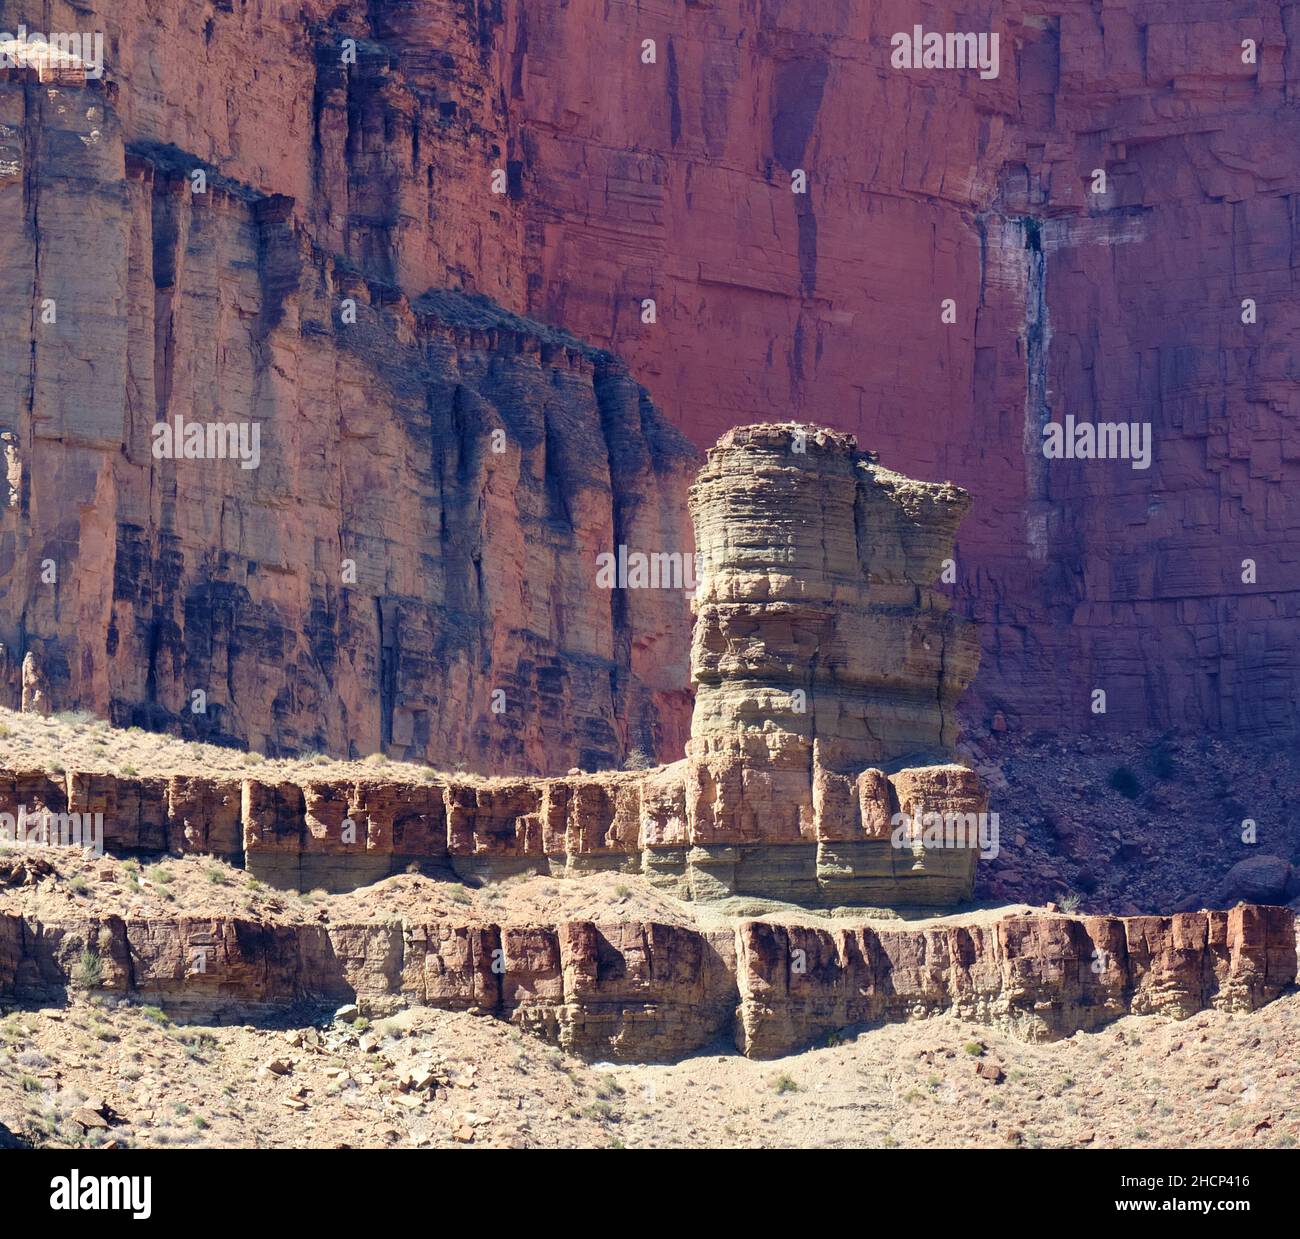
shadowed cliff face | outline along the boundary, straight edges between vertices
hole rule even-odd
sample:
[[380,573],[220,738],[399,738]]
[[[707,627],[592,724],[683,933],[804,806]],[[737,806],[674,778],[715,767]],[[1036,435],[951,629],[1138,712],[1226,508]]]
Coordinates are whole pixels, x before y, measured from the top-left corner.
[[[979,623],[984,657],[966,712],[979,721],[1000,710],[1011,729],[1087,729],[1093,690],[1107,691],[1107,722],[1120,727],[1212,727],[1250,734],[1294,728],[1300,692],[1300,568],[1287,551],[1300,520],[1292,354],[1300,313],[1291,275],[1290,200],[1297,174],[1291,10],[1269,0],[1238,16],[1219,5],[1160,0],[1132,9],[1068,0],[1044,14],[1028,3],[930,6],[926,30],[995,30],[1003,40],[1000,75],[890,68],[890,36],[916,22],[915,5],[848,0],[670,6],[661,12],[576,0],[464,6],[424,0],[253,6],[197,3],[159,14],[143,0],[50,1],[42,21],[52,29],[105,29],[109,93],[124,142],[166,144],[264,196],[281,195],[298,236],[413,300],[431,287],[465,287],[616,351],[697,446],[731,426],[780,416],[826,422],[854,433],[894,469],[964,484],[976,498],[957,547],[956,607]],[[56,390],[27,329],[0,342],[6,400],[67,406],[58,453],[76,455],[93,388],[127,384],[127,280],[142,278],[120,248],[86,245],[85,218],[121,210],[118,179],[86,170],[113,146],[69,135],[60,177],[85,192],[35,205],[5,192],[4,281],[20,305],[31,304],[36,246],[76,246],[80,306]],[[1152,462],[1043,459],[1040,428],[1063,418],[1152,423]],[[118,539],[96,510],[49,522],[50,538],[106,558]],[[214,337],[169,338],[133,386],[175,382]],[[9,93],[3,105],[31,185],[34,123]],[[94,494],[85,473],[53,459],[40,465],[59,485]],[[239,331],[276,326],[260,301],[228,315]],[[6,635],[20,649],[47,604],[33,600]],[[67,667],[68,678],[98,677],[95,701],[110,697],[105,667]],[[103,612],[100,603],[61,610],[62,632]],[[258,240],[261,282],[278,289],[273,247]],[[147,426],[159,408],[152,390],[129,414]],[[50,122],[58,105],[37,91],[26,104]],[[23,7],[1,0],[0,24],[16,25]],[[211,244],[202,229],[177,234],[177,245]],[[34,446],[9,419],[18,457]],[[1258,62],[1242,63],[1242,39],[1257,41]],[[1257,322],[1241,322],[1243,298],[1257,301]],[[356,64],[342,63],[343,39],[356,39]],[[796,171],[807,173],[807,194],[790,192]],[[131,244],[153,248],[137,223]]]
[[9,502],[0,512],[0,684],[8,704],[40,709],[90,708],[114,721],[279,752],[385,753],[418,761],[537,772],[616,765],[631,748],[676,755],[684,742],[689,614],[681,588],[618,594],[598,587],[596,556],[619,545],[691,553],[685,496],[695,456],[615,358],[485,300],[443,290],[416,300],[314,244],[285,197],[269,197],[172,147],[126,140],[105,85],[53,86],[17,76],[0,83],[0,199],[7,303],[29,306],[0,363]]

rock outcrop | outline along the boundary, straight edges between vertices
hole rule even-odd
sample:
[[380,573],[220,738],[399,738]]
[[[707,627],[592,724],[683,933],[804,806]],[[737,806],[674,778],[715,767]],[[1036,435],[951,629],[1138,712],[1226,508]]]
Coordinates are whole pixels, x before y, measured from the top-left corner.
[[956,702],[974,677],[980,654],[974,626],[951,613],[948,599],[935,589],[971,497],[952,485],[917,482],[882,468],[849,435],[800,424],[766,424],[730,430],[710,452],[689,498],[702,577],[694,598],[692,672],[696,695],[690,746],[692,756],[726,751],[755,730],[764,732],[771,755],[791,746],[816,753],[818,764],[830,770],[856,772],[865,766],[950,757],[957,742]]
[[696,699],[686,763],[686,813],[693,849],[686,866],[731,891],[781,896],[799,902],[953,903],[970,893],[978,849],[974,845],[900,847],[895,828],[902,813],[918,824],[930,813],[974,822],[988,807],[979,777],[950,762],[957,739],[955,702],[974,676],[980,654],[974,632],[933,588],[970,498],[957,487],[911,481],[878,466],[847,434],[791,423],[746,426],[727,433],[713,449],[690,494],[701,578],[693,600],[692,676]]
[[258,779],[130,777],[75,771],[58,780],[37,772],[13,774],[0,790],[0,804],[104,816],[107,846],[118,851],[194,850],[240,859],[261,877],[305,888],[361,885],[411,863],[448,863],[464,876],[497,877],[520,871],[618,868],[641,872],[690,899],[750,894],[805,904],[951,905],[970,895],[978,856],[998,843],[985,787],[976,773],[949,760],[956,735],[953,705],[975,672],[979,649],[969,628],[931,588],[968,500],[956,487],[915,482],[880,468],[847,436],[791,423],[731,431],[713,451],[690,496],[700,553],[692,669],[698,697],[685,758],[650,770],[484,780],[438,776],[418,784],[372,779],[267,783]]
[[925,929],[821,928],[753,921],[709,932],[665,924],[574,921],[552,926],[393,921],[345,924],[268,923],[228,918],[133,919],[111,916],[47,923],[0,912],[0,999],[50,1002],[66,993],[86,952],[99,958],[99,985],[107,993],[160,1005],[180,1018],[248,1020],[300,1005],[355,1001],[375,1016],[411,1004],[489,1012],[569,1050],[592,1057],[634,1060],[678,1058],[727,1035],[749,1057],[776,1058],[850,1026],[915,1019],[948,1012],[1038,1041],[1062,1037],[1129,1013],[1184,1018],[1207,1008],[1249,1012],[1278,996],[1297,976],[1294,914],[1283,908],[1242,905],[1230,911],[1139,918],[1015,916],[980,925],[945,924]]
[[[571,874],[610,869],[641,873],[683,899],[714,899],[741,893],[807,904],[950,905],[968,896],[982,836],[967,833],[988,799],[977,775],[957,765],[907,768],[889,776],[872,767],[855,779],[809,768],[774,782],[771,770],[734,759],[720,773],[716,763],[684,761],[647,771],[493,780],[439,778],[416,784],[374,778],[270,783],[257,779],[190,775],[132,776],[74,770],[58,777],[38,771],[0,773],[0,812],[23,815],[25,838],[34,843],[47,827],[56,837],[64,816],[102,820],[102,847],[116,855],[207,854],[231,860],[271,883],[302,889],[350,890],[414,865],[451,871],[469,880],[493,880],[524,872]],[[950,839],[895,843],[893,818],[902,812],[920,821],[928,813],[957,816]]]

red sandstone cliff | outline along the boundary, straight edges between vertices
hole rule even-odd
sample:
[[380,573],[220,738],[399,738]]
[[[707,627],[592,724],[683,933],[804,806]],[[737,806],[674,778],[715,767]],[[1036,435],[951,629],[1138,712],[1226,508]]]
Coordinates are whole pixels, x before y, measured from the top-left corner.
[[788,926],[753,920],[709,931],[663,923],[568,921],[551,926],[395,919],[333,924],[193,916],[161,919],[85,916],[48,921],[0,909],[0,999],[41,1002],[63,996],[85,951],[101,960],[103,991],[161,1005],[182,1018],[246,1019],[299,1005],[356,999],[375,1014],[410,1004],[489,1012],[581,1055],[630,1060],[677,1059],[730,1033],[740,1051],[754,1058],[778,1057],[849,1026],[915,1019],[944,1012],[1006,1028],[1030,1040],[1048,1040],[1095,1028],[1123,1014],[1158,1014],[1182,1020],[1205,1008],[1249,1012],[1276,998],[1296,978],[1295,916],[1287,909],[1243,905],[1231,911],[1144,918],[1009,916],[992,923],[891,929]]
[[[1291,273],[1296,21],[1278,0],[1236,8],[1175,0],[929,6],[926,28],[997,30],[1004,43],[1000,76],[891,70],[888,37],[917,18],[902,1],[679,2],[656,11],[577,0],[457,6],[437,0],[183,5],[50,1],[47,27],[108,31],[101,115],[29,82],[0,84],[6,129],[0,237],[5,305],[24,307],[0,341],[0,416],[17,502],[0,534],[10,692],[27,649],[42,652],[55,706],[84,704],[155,724],[178,711],[197,671],[255,709],[227,711],[216,733],[267,744],[379,747],[387,735],[381,683],[393,684],[392,736],[439,736],[429,755],[537,766],[616,757],[631,742],[674,752],[685,730],[683,617],[668,600],[623,618],[566,579],[565,556],[609,540],[630,504],[656,532],[675,527],[674,460],[653,467],[657,434],[633,445],[624,483],[591,465],[594,424],[571,438],[568,417],[547,415],[545,442],[573,465],[554,474],[535,450],[523,470],[590,495],[536,577],[535,549],[555,528],[544,510],[516,529],[503,492],[456,444],[455,408],[430,411],[423,394],[460,368],[487,375],[501,351],[458,341],[410,309],[428,288],[461,286],[619,352],[676,424],[702,446],[730,424],[799,416],[852,430],[892,468],[967,485],[976,501],[958,545],[957,605],[979,623],[984,651],[974,710],[1001,709],[1015,727],[1086,728],[1090,690],[1106,688],[1110,720],[1122,726],[1194,725],[1257,732],[1293,727],[1300,693],[1297,460],[1289,347],[1300,321]],[[259,418],[278,411],[299,452],[244,495],[213,481],[181,496],[139,463],[143,435],[156,417],[230,402]],[[1066,416],[1153,422],[1153,466],[1042,460],[1039,424]],[[345,543],[366,543],[382,567],[357,615],[317,579]],[[529,695],[524,732],[501,745],[485,713],[489,662]],[[481,537],[513,565],[493,578],[527,620],[485,620],[469,545]],[[358,291],[377,333],[369,359],[320,331],[344,290]],[[469,627],[417,625],[415,654],[392,656],[385,598],[425,615],[447,607]],[[421,547],[470,503],[483,505],[442,585]],[[201,161],[227,188],[196,209],[173,181]],[[408,445],[441,433],[442,463],[407,468]],[[412,350],[432,357],[433,384],[396,376]],[[57,595],[37,585],[43,557],[65,565]],[[59,325],[42,328],[26,307],[58,298]],[[389,494],[405,496],[410,530],[394,531]],[[472,646],[472,658],[446,654],[447,631]],[[563,384],[544,357],[527,379]],[[1258,300],[1259,323],[1242,325],[1242,298]],[[789,192],[793,168],[808,171],[808,194]],[[1241,39],[1259,42],[1258,64],[1242,64]],[[341,63],[342,39],[357,39],[357,64]],[[1108,173],[1106,194],[1088,192],[1096,167]],[[16,25],[20,6],[4,0],[0,24]],[[956,300],[956,323],[939,322],[944,297]],[[1242,559],[1257,562],[1257,584],[1242,584]],[[629,682],[649,705],[619,705]],[[475,377],[457,387],[487,400]]]
[[[322,250],[295,205],[154,139],[132,138],[118,103],[133,97],[128,83],[48,84],[13,70],[0,84],[0,225],[7,322],[0,403],[9,490],[0,515],[0,690],[9,705],[43,710],[88,707],[113,720],[277,752],[319,749],[524,772],[615,765],[632,748],[676,757],[685,739],[689,618],[681,590],[615,592],[597,587],[596,557],[621,543],[691,552],[684,496],[696,458],[615,357],[482,299],[440,289],[412,299],[374,268]],[[257,450],[240,459],[159,457],[156,427],[168,426],[189,452],[185,426],[255,429]],[[193,191],[195,169],[209,178],[202,194]]]

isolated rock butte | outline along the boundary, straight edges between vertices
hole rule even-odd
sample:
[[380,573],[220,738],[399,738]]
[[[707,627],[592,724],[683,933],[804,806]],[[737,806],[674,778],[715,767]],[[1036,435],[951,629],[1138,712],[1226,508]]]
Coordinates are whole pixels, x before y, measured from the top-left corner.
[[949,600],[934,589],[971,497],[955,486],[914,481],[876,465],[873,455],[858,452],[853,436],[816,426],[784,423],[743,427],[727,432],[709,454],[689,496],[701,577],[693,599],[692,674],[696,695],[689,750],[693,756],[740,751],[755,730],[763,731],[770,756],[796,750],[832,771],[856,772],[865,766],[952,755],[959,732],[954,707],[978,669],[979,647],[973,625],[951,613]]
[[[1285,908],[1242,905],[1231,910],[1130,918],[1014,915],[986,924],[947,923],[923,928],[848,927],[829,929],[752,920],[709,932],[663,923],[570,921],[550,926],[398,920],[343,924],[270,923],[236,918],[71,917],[54,923],[0,912],[0,999],[49,1002],[65,995],[85,951],[100,956],[103,991],[159,1005],[180,1018],[245,1020],[302,1004],[356,1001],[372,1016],[411,1004],[490,1013],[578,1054],[623,1060],[676,1059],[730,1034],[741,1052],[760,1059],[784,1055],[852,1025],[909,1020],[947,1012],[1042,1041],[1094,1028],[1124,1014],[1157,1014],[1182,1020],[1205,1008],[1250,1012],[1277,997],[1296,977],[1295,917]],[[791,968],[800,951],[807,967]],[[200,950],[206,967],[193,966]]]

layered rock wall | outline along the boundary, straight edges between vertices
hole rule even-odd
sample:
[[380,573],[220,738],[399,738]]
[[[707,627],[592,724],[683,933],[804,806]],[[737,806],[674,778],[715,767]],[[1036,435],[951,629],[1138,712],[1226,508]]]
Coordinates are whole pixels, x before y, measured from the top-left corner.
[[[463,6],[428,0],[155,6],[144,0],[46,0],[39,23],[19,0],[0,0],[0,26],[105,31],[105,112],[87,124],[81,95],[5,87],[1,258],[7,319],[0,340],[0,424],[9,478],[50,477],[52,493],[81,495],[87,511],[63,520],[36,501],[41,540],[77,564],[78,595],[54,605],[28,572],[7,574],[5,643],[15,666],[35,647],[103,625],[109,578],[137,573],[114,533],[152,503],[137,468],[107,481],[91,456],[139,435],[102,422],[105,390],[141,424],[219,388],[223,404],[269,385],[301,383],[292,336],[261,371],[240,333],[265,327],[254,270],[276,283],[279,249],[239,223],[240,246],[160,201],[156,222],[191,275],[174,285],[161,263],[160,303],[194,301],[200,283],[219,323],[156,329],[149,267],[155,212],[111,152],[171,150],[278,205],[316,249],[412,302],[432,287],[468,289],[617,351],[700,447],[733,425],[784,415],[831,420],[913,475],[952,478],[977,496],[957,549],[956,604],[979,623],[984,656],[973,712],[1063,734],[1096,726],[1091,693],[1108,691],[1108,722],[1124,727],[1216,727],[1249,735],[1294,729],[1300,692],[1297,480],[1293,346],[1300,323],[1289,238],[1297,181],[1295,20],[1285,0],[1240,6],[1169,0],[1122,8],[1102,0],[1064,0],[1049,13],[1008,0],[971,11],[943,0],[925,11],[926,30],[985,30],[1001,36],[1000,75],[891,68],[891,36],[918,20],[903,0],[787,0],[779,5],[601,6],[590,0]],[[1067,417],[1152,423],[1153,462],[1043,460],[1041,425]],[[57,705],[101,708],[118,693],[127,718],[140,699],[110,682],[109,655],[50,659]],[[340,356],[351,416],[391,427],[405,418],[401,399]],[[315,704],[276,684],[286,743],[311,739]],[[292,491],[295,505],[328,475],[324,447]],[[366,670],[346,730],[375,746],[379,721],[357,725]],[[395,473],[386,460],[364,484],[372,500]],[[61,298],[59,327],[38,321],[46,297]],[[216,246],[205,269],[194,265],[193,246]],[[808,193],[791,193],[791,174],[802,169]],[[681,738],[690,704],[672,704]],[[250,718],[248,739],[274,730]]]
[[86,707],[122,726],[138,725],[269,752],[385,753],[419,761],[534,772],[617,765],[631,749],[673,757],[685,740],[688,608],[680,590],[615,593],[597,586],[596,556],[620,544],[692,550],[683,501],[696,458],[615,358],[484,300],[440,289],[416,298],[317,243],[288,199],[233,179],[193,154],[129,135],[112,81],[59,86],[11,69],[0,83],[0,274],[8,317],[0,354],[0,434],[7,458],[7,502],[0,506],[0,701],[44,711]]
[[[978,816],[987,805],[987,791],[973,772],[956,765],[910,768],[891,775],[870,768],[857,778],[804,775],[805,802],[775,807],[762,819],[751,809],[769,774],[732,763],[723,782],[715,783],[708,769],[683,761],[649,771],[494,781],[437,779],[420,785],[375,779],[281,782],[191,775],[125,776],[101,772],[0,772],[0,810],[16,817],[21,806],[31,843],[47,828],[57,835],[64,814],[102,815],[102,847],[120,855],[210,854],[239,863],[264,880],[301,889],[352,889],[414,865],[454,872],[467,879],[496,879],[524,871],[567,875],[609,868],[642,874],[682,898],[715,899],[736,894],[763,895],[807,904],[944,905],[968,896],[979,844],[960,832],[955,849],[895,846],[893,821],[900,812],[919,818],[927,812]],[[779,825],[782,833],[759,833]]]
[[0,996],[9,1001],[51,1001],[64,996],[86,951],[99,956],[104,991],[160,1005],[180,1017],[245,1020],[298,1006],[357,1000],[373,1015],[411,1004],[489,1012],[577,1053],[625,1060],[678,1058],[729,1034],[743,1053],[764,1059],[794,1052],[829,1033],[865,1023],[892,1022],[945,1013],[1003,1027],[1034,1041],[1062,1037],[1129,1013],[1185,1018],[1205,1008],[1251,1011],[1278,996],[1296,978],[1295,916],[1287,909],[1243,905],[1231,911],[1142,918],[1015,916],[985,925],[943,925],[925,929],[817,928],[745,921],[732,930],[704,931],[662,924],[574,921],[552,926],[396,921],[346,924],[269,924],[230,918],[131,919],[113,916],[48,923],[0,912]]
[[915,482],[879,468],[848,436],[788,423],[732,431],[713,452],[690,497],[700,550],[692,666],[698,699],[685,759],[648,770],[540,779],[385,781],[121,778],[117,775],[16,773],[0,789],[0,805],[103,815],[107,846],[119,851],[196,850],[238,857],[260,875],[302,888],[356,886],[411,863],[449,863],[464,876],[496,877],[526,869],[624,868],[693,898],[756,895],[806,904],[951,905],[970,895],[978,856],[998,841],[988,830],[987,791],[975,772],[949,761],[956,734],[952,705],[975,671],[979,651],[969,627],[931,587],[968,500],[956,487]]
[[[1295,728],[1300,660],[1292,635],[1300,605],[1300,567],[1289,552],[1297,528],[1294,384],[1287,365],[1300,324],[1290,256],[1290,201],[1297,189],[1295,18],[1286,0],[1231,7],[1209,0],[1157,0],[1138,6],[1066,0],[1052,8],[999,0],[974,10],[943,0],[921,14],[901,0],[787,0],[754,8],[691,2],[650,8],[565,0],[463,7],[430,0],[255,7],[205,3],[158,14],[145,0],[49,0],[47,26],[103,29],[126,133],[192,151],[240,181],[290,198],[320,245],[414,293],[445,283],[469,287],[618,351],[701,448],[732,426],[780,415],[833,421],[915,476],[952,478],[977,496],[959,546],[958,605],[980,623],[985,665],[973,705],[1003,711],[1012,726],[1068,732],[1094,726],[1091,691],[1108,689],[1108,721],[1128,727],[1211,726],[1249,734]],[[1042,460],[1040,425],[1067,416],[1153,422],[1153,464]],[[921,20],[928,31],[989,31],[1001,37],[999,74],[892,69],[890,38]],[[341,65],[342,38],[357,38],[357,64]],[[507,174],[507,194],[485,193],[493,169]],[[23,6],[4,0],[0,12],[13,29]],[[791,193],[793,170],[808,172],[807,194]],[[1245,297],[1260,309],[1253,327],[1240,321]],[[656,323],[641,322],[644,298],[657,300]],[[942,299],[956,301],[956,322],[940,321]],[[1243,558],[1260,566],[1255,584],[1242,581]],[[656,40],[655,63],[642,63],[644,39]]]

